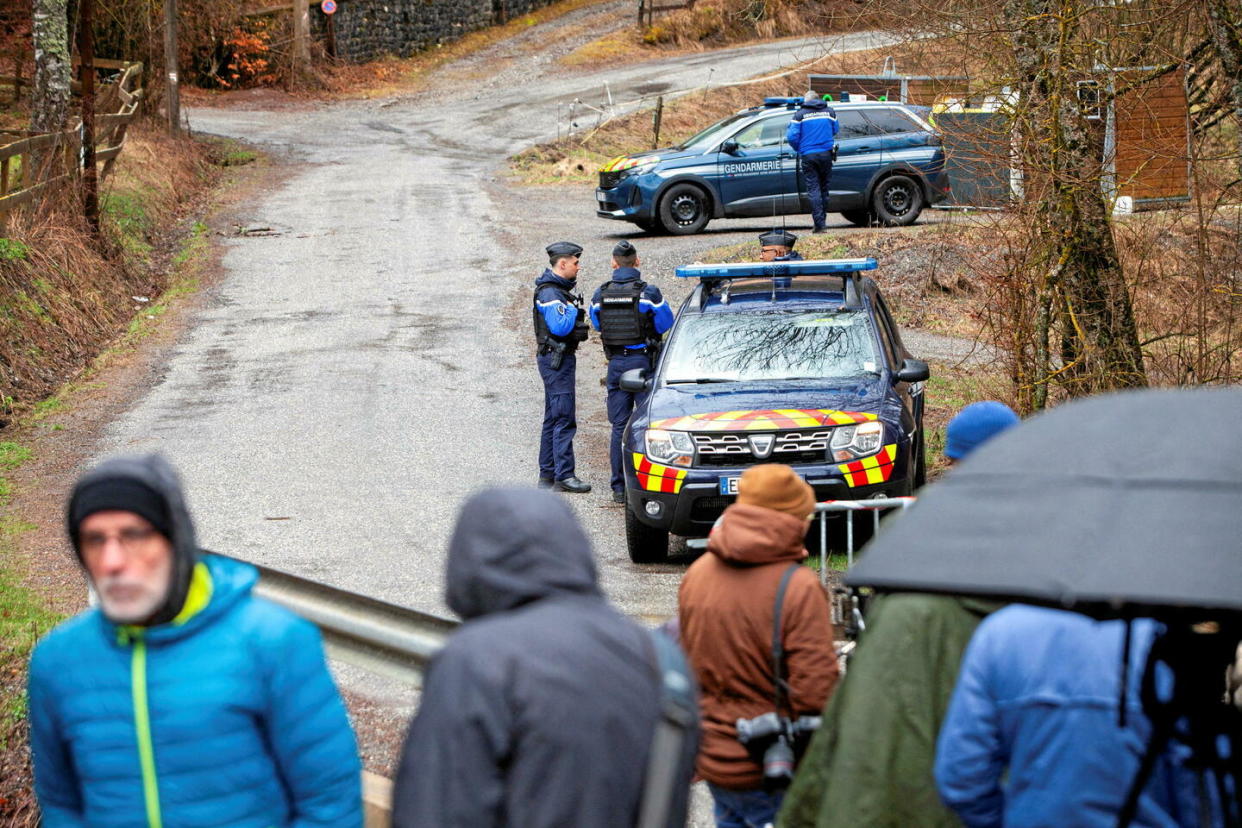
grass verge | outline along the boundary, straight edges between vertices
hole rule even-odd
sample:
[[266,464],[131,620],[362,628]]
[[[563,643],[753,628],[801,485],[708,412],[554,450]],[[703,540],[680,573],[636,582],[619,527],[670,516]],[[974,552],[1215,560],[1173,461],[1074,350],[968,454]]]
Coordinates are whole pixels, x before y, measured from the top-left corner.
[[0,536],[0,821],[7,825],[35,825],[37,813],[29,784],[25,690],[26,667],[35,643],[60,620],[60,616],[46,609],[38,596],[23,583],[26,574],[18,549],[22,535],[35,527],[8,513],[12,494],[11,473],[31,458],[30,449],[13,442],[0,442]]

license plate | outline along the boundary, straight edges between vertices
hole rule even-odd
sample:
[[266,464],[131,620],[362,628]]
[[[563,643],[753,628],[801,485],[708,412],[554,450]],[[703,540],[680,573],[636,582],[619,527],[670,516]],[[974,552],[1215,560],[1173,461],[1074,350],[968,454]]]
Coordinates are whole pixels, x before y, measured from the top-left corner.
[[[738,494],[738,484],[741,476],[718,477],[719,494],[735,496]],[[805,481],[807,477],[799,472],[799,476]]]

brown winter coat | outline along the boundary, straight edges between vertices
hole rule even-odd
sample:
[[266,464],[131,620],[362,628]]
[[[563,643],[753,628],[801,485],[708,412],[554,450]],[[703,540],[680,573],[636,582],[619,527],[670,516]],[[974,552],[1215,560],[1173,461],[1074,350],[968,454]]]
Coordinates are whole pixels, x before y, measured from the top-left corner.
[[[690,566],[679,589],[680,639],[699,680],[702,735],[698,764],[698,774],[713,784],[736,790],[756,789],[762,786],[762,770],[737,740],[736,722],[774,710],[774,684],[772,660],[773,611],[779,581],[790,564],[805,558],[806,521],[778,511],[748,504],[730,505],[709,538],[708,551]],[[794,716],[819,715],[838,678],[829,603],[814,571],[801,566],[788,583],[782,615],[785,672]]]

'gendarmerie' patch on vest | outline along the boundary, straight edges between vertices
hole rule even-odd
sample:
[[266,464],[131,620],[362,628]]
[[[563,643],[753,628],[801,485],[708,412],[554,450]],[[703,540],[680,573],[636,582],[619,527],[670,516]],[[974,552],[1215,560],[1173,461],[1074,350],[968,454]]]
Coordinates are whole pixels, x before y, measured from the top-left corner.
[[633,345],[645,344],[657,336],[649,314],[642,311],[640,304],[646,284],[639,279],[622,281],[610,281],[601,288],[599,318],[601,338],[606,351],[620,350]]

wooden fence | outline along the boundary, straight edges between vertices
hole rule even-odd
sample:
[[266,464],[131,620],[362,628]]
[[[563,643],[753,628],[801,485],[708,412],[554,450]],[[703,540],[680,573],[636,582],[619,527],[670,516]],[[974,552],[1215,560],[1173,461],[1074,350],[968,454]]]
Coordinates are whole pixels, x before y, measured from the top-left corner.
[[[36,135],[14,132],[0,133],[0,164],[0,233],[4,228],[9,211],[30,202],[51,188],[63,185],[80,174],[83,168],[82,132],[80,124],[62,132]],[[142,64],[137,62],[95,60],[96,69],[114,69],[122,72],[116,82],[103,85],[97,92],[97,108],[107,113],[95,117],[95,162],[103,165],[100,174],[101,180],[109,174],[122,149],[127,129],[136,115],[143,92],[137,85],[142,74]],[[0,84],[8,79],[0,76]]]
[[680,0],[680,2],[667,0],[639,0],[638,7],[638,24],[639,28],[652,26],[655,13],[693,8],[698,0]]

